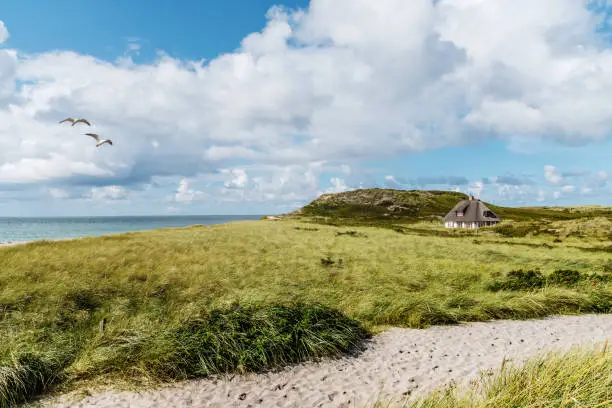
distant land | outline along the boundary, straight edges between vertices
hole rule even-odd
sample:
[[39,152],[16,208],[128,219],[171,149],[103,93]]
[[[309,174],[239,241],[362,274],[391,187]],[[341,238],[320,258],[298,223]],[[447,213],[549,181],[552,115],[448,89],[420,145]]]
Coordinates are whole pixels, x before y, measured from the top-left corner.
[[[286,215],[286,217],[319,217],[346,220],[413,222],[429,219],[439,219],[447,214],[459,200],[468,199],[468,195],[458,192],[427,190],[402,190],[373,188],[356,190],[338,193],[324,194],[302,208]],[[505,207],[482,201],[504,220],[522,221],[557,220],[568,220],[587,217],[612,217],[612,207],[594,205],[565,207],[536,206],[522,207]]]

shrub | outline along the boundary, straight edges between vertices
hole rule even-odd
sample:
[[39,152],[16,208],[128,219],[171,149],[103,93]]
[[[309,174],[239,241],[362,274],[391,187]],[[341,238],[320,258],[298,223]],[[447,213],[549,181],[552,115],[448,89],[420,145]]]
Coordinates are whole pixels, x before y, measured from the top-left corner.
[[574,285],[585,278],[586,276],[575,270],[556,270],[548,276],[547,280],[549,284],[568,286]]
[[603,274],[599,274],[595,273],[587,274],[585,275],[585,279],[588,281],[596,283],[600,283],[611,282],[612,280],[612,274],[604,272]]
[[495,281],[489,285],[489,290],[495,291],[504,290],[526,290],[539,288],[543,287],[546,281],[541,272],[537,270],[515,270],[507,273],[505,280]]
[[529,234],[538,235],[541,231],[541,226],[537,224],[533,223],[527,224],[499,224],[492,228],[495,232],[503,236],[508,237],[524,237]]

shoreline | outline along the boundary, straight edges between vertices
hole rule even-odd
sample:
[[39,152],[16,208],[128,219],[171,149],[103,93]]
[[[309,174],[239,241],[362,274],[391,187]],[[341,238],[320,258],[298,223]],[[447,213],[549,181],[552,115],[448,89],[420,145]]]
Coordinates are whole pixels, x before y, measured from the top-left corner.
[[57,242],[58,241],[68,241],[92,238],[99,238],[132,233],[144,233],[154,231],[180,229],[184,229],[198,226],[207,227],[211,227],[230,224],[238,222],[246,222],[261,221],[261,219],[237,219],[235,220],[230,220],[225,222],[208,224],[200,224],[196,223],[182,226],[165,226],[153,228],[131,230],[92,235],[86,235],[64,238],[39,238],[26,241],[14,241],[0,242],[0,247],[7,247],[21,245],[43,241]]
[[86,396],[77,392],[41,399],[42,406],[67,407],[85,406],[99,408],[143,406],[152,407],[252,407],[261,406],[294,407],[309,406],[326,408],[339,407],[372,407],[378,397],[385,401],[400,403],[412,396],[424,396],[435,389],[454,382],[464,386],[483,371],[499,369],[503,361],[513,364],[520,364],[529,358],[551,351],[569,351],[572,347],[600,344],[612,338],[612,315],[608,314],[592,315],[558,316],[532,320],[503,320],[462,324],[457,326],[436,326],[426,329],[392,328],[374,337],[365,351],[356,357],[344,357],[296,365],[273,372],[191,380],[138,391],[119,391],[106,388],[88,391]]
[[20,241],[18,242],[0,242],[0,247],[6,247],[19,245],[23,245],[29,243],[34,242],[36,241]]
[[56,238],[52,239],[44,238],[27,241],[4,242],[0,242],[0,247],[8,247],[22,245],[44,241],[56,242],[65,241],[77,240],[79,239],[90,238],[90,236],[82,236],[84,237],[64,238]]

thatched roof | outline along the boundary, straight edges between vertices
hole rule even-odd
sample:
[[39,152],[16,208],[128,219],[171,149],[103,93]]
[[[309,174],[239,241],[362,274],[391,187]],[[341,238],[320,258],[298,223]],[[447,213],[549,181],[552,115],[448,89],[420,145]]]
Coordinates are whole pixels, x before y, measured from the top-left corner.
[[[478,199],[471,198],[471,199],[462,200],[445,216],[444,221],[480,222],[485,221],[501,221],[501,219],[481,201]],[[463,212],[463,217],[457,217],[457,212]]]

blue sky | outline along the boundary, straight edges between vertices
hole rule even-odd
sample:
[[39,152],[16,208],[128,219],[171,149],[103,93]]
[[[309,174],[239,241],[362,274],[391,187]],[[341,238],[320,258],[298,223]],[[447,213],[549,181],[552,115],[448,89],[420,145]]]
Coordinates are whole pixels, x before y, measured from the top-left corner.
[[[276,2],[264,0],[232,0],[216,1],[212,0],[171,2],[153,2],[142,0],[123,1],[119,0],[95,1],[56,0],[52,2],[41,0],[9,1],[2,5],[2,20],[10,29],[11,37],[5,45],[30,53],[37,53],[52,50],[70,50],[110,60],[125,52],[126,42],[132,39],[142,40],[143,49],[142,56],[138,60],[142,62],[154,59],[156,49],[163,50],[174,57],[188,59],[213,58],[222,52],[229,52],[238,47],[241,39],[250,33],[261,29],[266,23],[265,13]],[[308,1],[291,1],[282,3],[289,7],[308,7]]]
[[[410,3],[393,0],[213,1],[152,2],[140,0],[95,2],[26,0],[3,2],[0,12],[0,216],[147,214],[221,214],[274,213],[292,210],[325,193],[373,186],[464,191],[500,205],[541,205],[612,204],[612,109],[612,62],[606,1],[596,1],[586,8],[581,0],[491,0],[487,2],[416,0]],[[113,139],[116,144],[96,149],[78,129],[56,123],[67,116],[88,117],[96,131]]]

